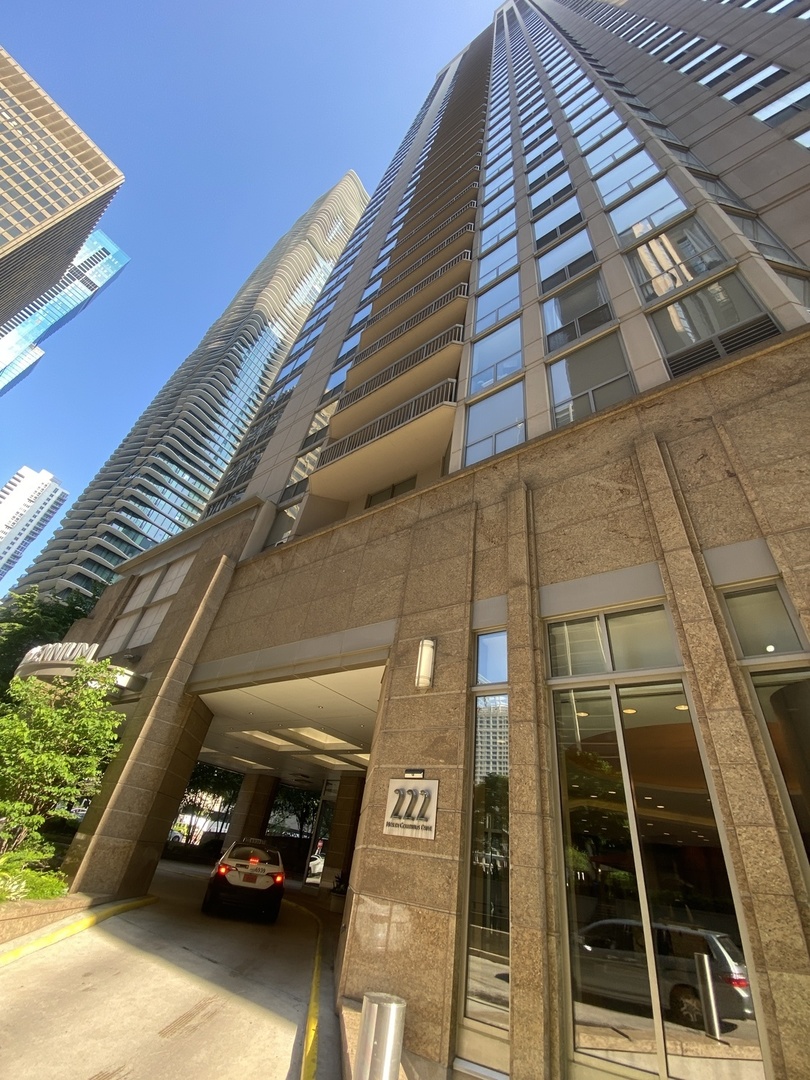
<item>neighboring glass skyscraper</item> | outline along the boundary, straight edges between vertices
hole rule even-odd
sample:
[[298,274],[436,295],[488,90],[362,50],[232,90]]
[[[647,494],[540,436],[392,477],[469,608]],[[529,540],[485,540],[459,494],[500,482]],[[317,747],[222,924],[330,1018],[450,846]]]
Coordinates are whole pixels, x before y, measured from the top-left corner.
[[28,74],[9,55],[0,48],[0,326],[57,286],[124,179],[123,174]]
[[129,263],[129,257],[107,236],[100,230],[94,230],[82,246],[59,282],[34,302],[28,305],[0,328],[0,397],[29,373],[43,354],[41,343],[85,308],[89,303]]
[[351,172],[320,198],[273,247],[189,357],[182,363],[69,512],[52,539],[20,582],[20,588],[37,583],[45,592],[74,587],[88,592],[115,579],[118,565],[196,522],[218,483],[346,243],[368,198],[358,178]]

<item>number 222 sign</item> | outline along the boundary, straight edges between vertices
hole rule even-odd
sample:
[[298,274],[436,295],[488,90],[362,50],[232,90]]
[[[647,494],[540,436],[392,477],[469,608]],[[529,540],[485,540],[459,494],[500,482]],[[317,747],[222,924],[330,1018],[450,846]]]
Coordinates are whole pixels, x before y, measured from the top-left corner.
[[436,808],[439,780],[394,779],[389,781],[389,787],[384,828],[384,834],[401,836],[405,835],[421,839],[435,839]]

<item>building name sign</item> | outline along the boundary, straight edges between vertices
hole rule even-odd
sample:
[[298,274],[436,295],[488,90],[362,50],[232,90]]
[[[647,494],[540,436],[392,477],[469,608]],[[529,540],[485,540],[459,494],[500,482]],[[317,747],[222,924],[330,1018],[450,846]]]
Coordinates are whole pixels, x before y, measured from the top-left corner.
[[35,663],[54,663],[74,661],[80,658],[93,660],[100,645],[80,642],[63,642],[38,646],[31,649],[27,652],[20,665]]
[[391,779],[389,783],[388,796],[383,834],[392,835],[405,835],[420,839],[434,840],[439,781],[419,779]]

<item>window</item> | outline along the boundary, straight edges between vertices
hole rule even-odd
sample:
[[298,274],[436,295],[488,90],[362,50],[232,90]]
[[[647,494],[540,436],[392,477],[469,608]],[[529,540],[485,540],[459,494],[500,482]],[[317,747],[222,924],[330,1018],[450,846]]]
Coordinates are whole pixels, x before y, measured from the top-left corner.
[[571,128],[575,135],[582,131],[591,123],[610,109],[608,101],[601,96],[578,116],[570,122]]
[[481,252],[485,251],[503,237],[516,230],[516,219],[515,208],[511,207],[507,212],[485,227],[481,231]]
[[527,183],[530,189],[536,184],[538,184],[564,165],[565,161],[563,154],[561,150],[557,150],[543,160],[527,174]]
[[478,333],[500,321],[520,308],[520,297],[519,274],[515,273],[503,279],[491,288],[477,297],[476,304],[476,311],[475,332]]
[[513,182],[513,169],[510,162],[510,166],[484,186],[482,197],[482,201],[488,201]]
[[531,198],[531,205],[532,213],[536,213],[560,201],[567,194],[573,190],[569,174],[566,170],[553,179],[544,184],[534,192]]
[[[680,665],[673,630],[663,606],[558,621],[549,626],[553,710],[557,739],[565,853],[574,1049],[587,1060],[615,1061],[616,1034],[622,1034],[622,1061],[654,1075],[686,1076],[698,1063],[706,1080],[721,1080],[733,1061],[755,1057],[759,1049],[750,991],[728,996],[718,989],[744,962],[730,883],[685,688],[677,670]],[[684,1056],[684,1031],[701,1015],[694,954],[710,953],[716,971],[716,1003],[724,1029],[724,1061],[692,1043]],[[642,682],[624,683],[621,673],[660,670]],[[654,1049],[660,1037],[658,1063],[667,1058],[660,1075]],[[657,976],[648,976],[648,956]]]
[[561,427],[622,401],[633,395],[635,390],[617,334],[610,334],[548,365],[554,414],[554,427]]
[[810,108],[810,82],[805,82],[754,113],[754,117],[773,127],[777,126],[794,116],[798,115],[804,110]]
[[800,303],[804,306],[810,308],[810,278],[782,272],[776,271],[777,275],[788,287]]
[[522,382],[518,382],[468,407],[465,465],[470,465],[521,443],[525,437],[525,417]]
[[723,596],[742,657],[762,657],[783,653],[801,652],[802,646],[777,584],[726,592]]
[[596,174],[609,165],[624,156],[634,147],[638,146],[638,140],[628,128],[623,128],[585,156],[585,160],[592,174]]
[[676,289],[689,284],[699,275],[723,265],[727,260],[695,218],[690,218],[640,245],[627,255],[632,272],[644,300],[651,301]]
[[585,130],[577,139],[578,146],[583,155],[592,146],[615,131],[622,125],[622,121],[618,114],[611,110]]
[[646,151],[642,149],[601,175],[595,181],[596,186],[605,203],[609,204],[635,190],[648,180],[660,172],[658,165]]
[[472,347],[470,390],[470,395],[477,394],[519,370],[522,366],[521,335],[520,320],[518,319],[503,326],[490,335],[475,342]]
[[722,95],[725,99],[739,104],[758,93],[762,90],[787,74],[785,70],[775,65],[768,65],[762,70],[730,88]]
[[518,260],[517,237],[513,236],[504,243],[493,249],[479,260],[478,269],[478,287],[481,288],[497,278],[516,265]]
[[[470,880],[467,937],[467,978],[464,1012],[469,1019],[508,1031],[510,998],[509,809],[509,698],[507,693],[485,693],[486,680],[482,680],[481,687],[474,690],[474,745]],[[502,635],[482,635],[479,639],[479,657],[482,639]]]
[[537,260],[541,291],[548,291],[556,287],[594,263],[595,257],[587,229],[583,229],[548,251]]
[[576,197],[573,196],[562,203],[558,205],[534,222],[534,230],[536,245],[538,249],[543,247],[553,240],[561,237],[582,221],[582,217]]
[[610,211],[609,217],[621,243],[628,243],[661,226],[688,208],[668,179],[662,178]]
[[680,72],[685,74],[708,61],[711,57],[726,51],[726,46],[720,44],[716,44],[702,52],[679,68]]
[[546,334],[548,350],[552,351],[599,327],[613,318],[600,273],[596,273],[569,286],[542,304],[543,321]]
[[685,296],[650,316],[667,354],[672,354],[723,331],[760,315],[760,307],[747,292],[735,274],[730,274],[720,280]]
[[757,218],[734,213],[726,210],[727,215],[734,224],[754,245],[766,258],[789,263],[798,263],[797,259],[773,233]]
[[714,83],[732,71],[736,70],[750,62],[752,58],[746,54],[742,53],[734,56],[712,71],[698,81],[700,85],[708,86]]
[[411,477],[395,484],[389,486],[368,496],[366,502],[366,508],[370,508],[385,502],[399,495],[414,490],[416,486],[416,476]]
[[346,364],[331,373],[325,387],[323,396],[332,395],[338,392],[342,387],[351,364]]

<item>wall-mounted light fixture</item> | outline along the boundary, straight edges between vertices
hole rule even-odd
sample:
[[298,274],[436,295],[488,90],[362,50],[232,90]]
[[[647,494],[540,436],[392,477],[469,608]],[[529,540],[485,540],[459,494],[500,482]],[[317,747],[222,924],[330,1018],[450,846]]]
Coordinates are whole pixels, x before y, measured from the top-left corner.
[[415,684],[417,688],[424,689],[432,686],[435,657],[435,639],[425,638],[420,641],[419,646],[417,661]]

